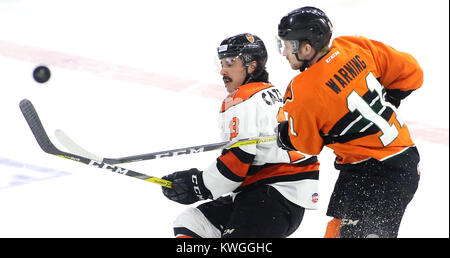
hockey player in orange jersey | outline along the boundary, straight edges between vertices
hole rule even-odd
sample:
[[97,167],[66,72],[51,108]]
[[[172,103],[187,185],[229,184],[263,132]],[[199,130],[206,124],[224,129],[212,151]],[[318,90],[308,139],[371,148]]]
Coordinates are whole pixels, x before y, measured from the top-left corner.
[[[208,167],[202,170],[192,169],[173,173],[162,178],[173,182],[172,188],[163,188],[164,195],[171,200],[184,204],[192,204],[198,201],[212,199],[196,207],[190,207],[178,216],[174,223],[174,232],[176,237],[212,237],[217,238],[286,237],[293,233],[300,225],[305,209],[316,209],[317,205],[319,164],[315,156],[301,154],[295,151],[289,151],[279,148],[275,142],[244,146],[223,150],[222,154]],[[271,135],[278,123],[276,114],[282,105],[282,95],[277,88],[268,82],[268,74],[266,70],[267,52],[262,40],[255,35],[244,33],[223,40],[218,48],[218,54],[222,67],[220,73],[223,79],[228,95],[223,102],[220,110],[219,123],[223,140],[227,141]]]
[[411,55],[397,50],[380,42],[359,36],[346,36],[334,38],[330,47],[332,24],[324,12],[314,7],[304,7],[292,11],[282,18],[278,26],[279,45],[282,53],[294,70],[300,70],[300,74],[293,78],[289,84],[285,93],[282,114],[287,120],[278,125],[278,144],[288,150],[296,150],[309,155],[318,155],[324,146],[333,149],[336,156],[335,166],[340,172],[328,208],[327,215],[334,218],[327,226],[326,237],[397,237],[400,223],[407,205],[413,197],[418,186],[419,178],[418,164],[419,155],[406,125],[399,115],[397,108],[402,100],[423,84],[423,73],[417,62]]

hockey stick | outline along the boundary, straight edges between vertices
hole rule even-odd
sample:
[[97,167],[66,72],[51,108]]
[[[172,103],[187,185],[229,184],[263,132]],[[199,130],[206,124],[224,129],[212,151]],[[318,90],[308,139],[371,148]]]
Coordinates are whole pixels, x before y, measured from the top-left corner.
[[118,173],[150,182],[169,188],[171,188],[172,182],[170,181],[158,178],[144,174],[131,170],[101,162],[85,157],[78,155],[62,151],[55,147],[49,138],[34,107],[30,101],[24,98],[19,104],[21,111],[31,130],[36,140],[43,151],[47,153],[71,160],[76,161],[92,166],[108,170],[112,172]]
[[259,144],[268,142],[272,142],[276,140],[276,136],[270,136],[259,138],[248,138],[237,141],[231,141],[202,145],[194,146],[151,153],[115,158],[108,158],[100,157],[87,151],[76,143],[65,133],[61,130],[57,129],[55,132],[56,137],[62,145],[72,152],[82,156],[88,157],[93,160],[110,164],[116,164],[133,162],[177,156],[185,154],[199,153],[204,152],[226,148],[228,149],[248,145]]

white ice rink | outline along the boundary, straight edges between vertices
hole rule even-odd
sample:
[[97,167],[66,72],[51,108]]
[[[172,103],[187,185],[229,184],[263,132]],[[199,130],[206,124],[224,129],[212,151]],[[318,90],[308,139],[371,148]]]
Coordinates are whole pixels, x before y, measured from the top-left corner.
[[[277,53],[274,39],[279,19],[291,10],[306,5],[314,5],[327,12],[335,28],[333,37],[344,35],[361,35],[384,42],[399,50],[411,53],[421,63],[425,76],[423,87],[415,92],[402,103],[400,111],[410,130],[421,155],[421,179],[418,191],[406,211],[398,236],[404,238],[449,237],[449,2],[440,0],[419,1],[415,0],[376,1],[362,0],[297,1],[249,0],[195,1],[173,0],[158,1],[130,0],[0,0],[0,237],[135,237],[172,238],[172,222],[185,206],[166,200],[158,185],[91,167],[44,153],[37,144],[19,109],[20,100],[27,98],[33,102],[50,137],[57,147],[63,149],[52,133],[61,128],[76,141],[90,151],[106,157],[117,157],[209,143],[218,142],[217,118],[221,100],[226,94],[215,64],[216,47],[225,37],[245,32],[255,33],[264,40],[269,53],[268,68],[270,79],[282,91],[296,72],[291,70],[282,56]],[[300,227],[291,237],[298,238],[322,238],[329,219],[324,213],[338,172],[333,168],[334,154],[326,147],[321,155],[320,197],[321,209],[307,212]],[[196,167],[203,170],[220,154],[216,151],[123,165],[128,168],[159,177],[175,171]],[[39,64],[46,64],[52,71],[51,79],[46,84],[39,84],[32,79],[32,70]]]

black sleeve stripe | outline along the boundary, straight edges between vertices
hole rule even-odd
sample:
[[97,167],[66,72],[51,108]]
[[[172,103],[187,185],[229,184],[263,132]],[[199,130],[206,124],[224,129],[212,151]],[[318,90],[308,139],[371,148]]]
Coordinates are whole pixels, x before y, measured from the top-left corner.
[[248,190],[252,189],[261,185],[274,184],[272,183],[283,182],[288,182],[299,181],[307,179],[318,180],[319,178],[319,171],[311,171],[309,172],[304,172],[296,174],[279,176],[266,178],[258,181],[249,185],[241,186],[240,186],[235,190],[232,192],[239,192],[244,190]]
[[[250,166],[248,173],[249,176],[257,174],[260,171],[267,168],[272,166],[276,166],[280,164],[281,163],[267,163],[263,165],[254,165]],[[297,163],[294,163],[300,167],[307,165],[313,164],[317,162],[318,161],[317,156],[313,156],[301,162]]]
[[[253,161],[256,155],[250,154],[242,150],[238,147],[234,148],[232,148],[227,151],[231,151],[242,163],[251,164]],[[226,152],[222,153],[225,154]]]

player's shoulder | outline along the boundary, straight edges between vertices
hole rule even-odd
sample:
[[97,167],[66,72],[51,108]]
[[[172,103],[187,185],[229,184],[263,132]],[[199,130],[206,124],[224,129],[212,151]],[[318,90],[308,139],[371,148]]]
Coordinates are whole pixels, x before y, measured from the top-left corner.
[[367,48],[372,44],[373,40],[370,39],[363,36],[341,36],[334,39],[331,46],[331,49],[336,48],[342,49],[340,50],[347,49],[352,50],[352,48]]
[[266,89],[268,89],[274,87],[273,85],[269,83],[259,82],[253,82],[255,83],[251,83],[243,85],[239,87],[225,98],[222,103],[221,112],[225,112],[228,109],[250,99],[258,93]]
[[341,36],[334,38],[332,44],[343,42],[356,42],[354,43],[363,42],[369,41],[371,40],[363,36],[359,35],[349,36],[351,35],[347,35],[345,36]]
[[[283,100],[284,107],[287,107],[297,109],[301,106],[315,106],[319,111],[323,102],[322,99],[326,98],[327,94],[324,90],[323,83],[326,83],[326,79],[329,75],[329,70],[323,69],[318,69],[317,70],[318,66],[313,66],[305,71],[295,76],[290,82],[287,87],[284,95]],[[313,110],[308,110],[309,112]]]

